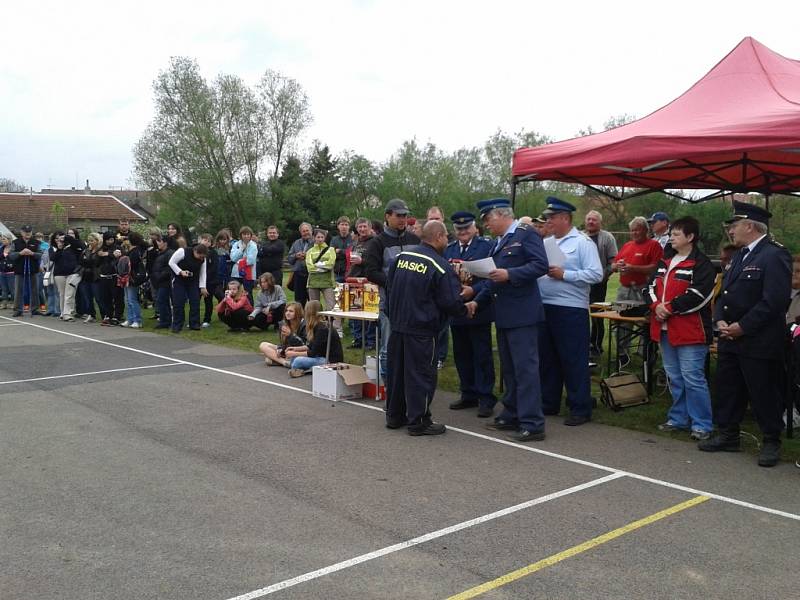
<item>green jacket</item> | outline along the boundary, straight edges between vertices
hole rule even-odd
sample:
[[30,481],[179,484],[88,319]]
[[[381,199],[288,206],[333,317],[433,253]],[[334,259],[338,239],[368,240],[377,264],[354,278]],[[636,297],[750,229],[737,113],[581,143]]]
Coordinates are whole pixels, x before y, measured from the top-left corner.
[[[336,259],[336,253],[334,248],[329,246],[320,257],[321,250],[325,247],[316,244],[307,250],[305,260],[307,269],[309,274],[307,287],[317,289],[333,288],[335,284],[333,270]],[[321,264],[320,268],[315,265]]]

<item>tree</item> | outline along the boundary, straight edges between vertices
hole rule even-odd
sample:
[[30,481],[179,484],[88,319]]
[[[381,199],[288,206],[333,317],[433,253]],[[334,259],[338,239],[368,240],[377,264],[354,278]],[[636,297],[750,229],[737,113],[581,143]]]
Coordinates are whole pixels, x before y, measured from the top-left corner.
[[309,105],[308,98],[302,86],[294,79],[287,77],[276,71],[268,69],[262,77],[258,85],[259,98],[265,112],[265,116],[270,130],[271,154],[274,160],[274,171],[273,176],[277,177],[283,156],[286,151],[291,150],[292,145],[302,131],[310,125],[312,121]]
[[67,212],[64,206],[59,202],[57,201],[52,204],[50,212],[50,220],[53,230],[59,230],[64,229],[68,226],[67,217]]
[[11,193],[18,193],[25,192],[29,189],[27,187],[19,183],[13,179],[7,178],[0,178],[0,192]]

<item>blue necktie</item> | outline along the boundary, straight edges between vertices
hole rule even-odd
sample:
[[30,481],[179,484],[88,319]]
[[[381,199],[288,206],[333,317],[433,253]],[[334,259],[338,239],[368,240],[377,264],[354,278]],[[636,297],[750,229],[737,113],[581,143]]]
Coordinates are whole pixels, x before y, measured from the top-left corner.
[[499,239],[492,254],[496,254],[503,244],[504,241],[508,235],[508,233],[506,233]]

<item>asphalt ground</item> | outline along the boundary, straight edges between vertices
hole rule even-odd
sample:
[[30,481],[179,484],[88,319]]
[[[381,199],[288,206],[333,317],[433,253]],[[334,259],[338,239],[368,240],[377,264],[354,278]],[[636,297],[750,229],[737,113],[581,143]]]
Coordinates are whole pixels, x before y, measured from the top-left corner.
[[0,319],[0,598],[230,599],[279,598],[724,598],[800,598],[800,472],[788,463],[772,469],[758,468],[750,454],[704,454],[685,442],[593,424],[564,428],[561,417],[548,418],[546,442],[519,446],[483,428],[473,411],[448,411],[449,395],[436,396],[433,416],[450,427],[445,436],[418,438],[384,428],[380,403],[328,402],[310,396],[311,378],[290,379],[283,368],[266,368],[257,355],[161,335],[40,318]]

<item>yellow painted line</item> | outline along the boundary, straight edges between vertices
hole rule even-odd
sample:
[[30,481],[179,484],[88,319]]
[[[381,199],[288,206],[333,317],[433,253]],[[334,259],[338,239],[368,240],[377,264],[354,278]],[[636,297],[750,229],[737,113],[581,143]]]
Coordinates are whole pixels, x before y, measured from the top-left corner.
[[475,597],[510,583],[584,552],[638,529],[709,500],[709,497],[701,495],[628,524],[587,541],[493,580],[451,596],[446,600],[464,600]]

